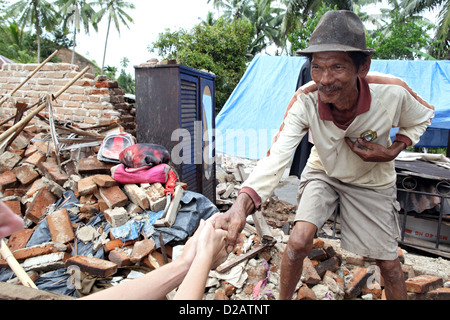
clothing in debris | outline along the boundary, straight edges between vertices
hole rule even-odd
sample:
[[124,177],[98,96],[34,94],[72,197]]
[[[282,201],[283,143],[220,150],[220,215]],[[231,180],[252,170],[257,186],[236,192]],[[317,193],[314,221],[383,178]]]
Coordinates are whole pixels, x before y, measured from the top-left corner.
[[138,143],[127,148],[120,153],[119,158],[120,162],[129,168],[138,168],[148,166],[152,167],[153,166],[165,163],[168,164],[170,160],[170,154],[166,148],[162,146],[154,144],[144,143]]

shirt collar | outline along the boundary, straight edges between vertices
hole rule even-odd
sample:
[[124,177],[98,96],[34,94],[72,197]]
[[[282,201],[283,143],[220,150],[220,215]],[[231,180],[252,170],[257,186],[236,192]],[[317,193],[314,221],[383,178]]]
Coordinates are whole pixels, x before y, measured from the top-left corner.
[[[357,102],[356,107],[357,109],[355,117],[364,113],[370,110],[371,101],[371,97],[370,90],[367,80],[364,78],[358,77],[359,96]],[[331,112],[330,104],[322,102],[319,95],[318,104],[319,116],[321,120],[331,121],[335,122]]]

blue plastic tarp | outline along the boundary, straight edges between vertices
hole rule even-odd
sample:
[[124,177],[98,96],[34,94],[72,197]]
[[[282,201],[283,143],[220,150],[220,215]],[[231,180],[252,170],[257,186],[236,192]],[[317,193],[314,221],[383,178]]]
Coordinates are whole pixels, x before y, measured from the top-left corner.
[[[216,152],[252,159],[259,159],[264,157],[271,144],[273,138],[282,123],[287,106],[295,91],[300,69],[305,61],[304,57],[258,56],[253,59],[244,75],[221,111],[216,118]],[[446,147],[450,126],[450,61],[414,61],[372,60],[371,70],[396,76],[402,79],[425,100],[435,107],[435,116],[430,127],[416,146],[421,147]]]

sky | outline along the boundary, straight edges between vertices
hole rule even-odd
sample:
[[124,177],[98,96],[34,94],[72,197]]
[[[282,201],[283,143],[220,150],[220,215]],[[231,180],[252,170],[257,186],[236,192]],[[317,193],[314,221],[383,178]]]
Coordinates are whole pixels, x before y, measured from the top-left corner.
[[[120,35],[112,24],[110,32],[106,56],[105,65],[115,66],[120,70],[120,63],[122,58],[127,57],[130,61],[129,66],[126,71],[134,76],[134,66],[145,62],[152,58],[159,58],[156,53],[149,53],[148,46],[157,39],[159,33],[163,32],[168,28],[173,31],[183,28],[188,30],[206,18],[208,11],[216,12],[212,7],[212,0],[209,5],[206,0],[167,0],[163,1],[151,0],[127,0],[135,5],[135,10],[127,10],[127,13],[133,18],[134,23],[129,24],[129,29],[125,26],[121,24],[120,31]],[[86,35],[83,33],[77,36],[77,46],[76,51],[87,58],[95,61],[100,66],[102,65],[104,48],[107,28],[107,20],[106,16],[99,26],[98,33],[91,28],[90,34]]]

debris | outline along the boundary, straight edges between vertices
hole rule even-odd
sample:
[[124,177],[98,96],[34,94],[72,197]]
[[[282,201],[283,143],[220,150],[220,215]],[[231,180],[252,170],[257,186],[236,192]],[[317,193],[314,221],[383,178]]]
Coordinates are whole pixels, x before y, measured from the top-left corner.
[[[241,240],[226,262],[210,273],[210,277],[204,299],[241,300],[263,299],[269,300],[278,298],[281,261],[292,228],[296,210],[296,206],[273,196],[262,205],[261,211],[248,218],[246,226],[241,235]],[[374,260],[353,254],[340,248],[340,240],[326,236],[314,239],[313,250],[304,261],[302,274],[293,299],[304,300],[322,300],[364,299],[377,300],[385,299],[384,285]],[[450,261],[445,259],[420,256],[406,251],[399,248],[399,256],[406,279],[413,279],[419,275],[427,274],[436,278],[438,290],[431,285],[426,293],[415,293],[408,289],[408,299],[449,299]],[[230,185],[238,191],[242,182],[239,172],[250,172],[255,165],[254,161],[230,157],[226,155],[218,155],[222,166],[218,165],[217,186],[216,192],[218,200],[217,205],[221,211],[226,211],[232,204],[237,195],[232,194],[225,200],[223,195]],[[260,234],[270,234],[276,242],[273,246],[264,247]],[[225,294],[223,283],[233,286],[230,294]],[[268,231],[262,232],[258,224],[261,220]],[[249,242],[253,245],[246,252]]]

